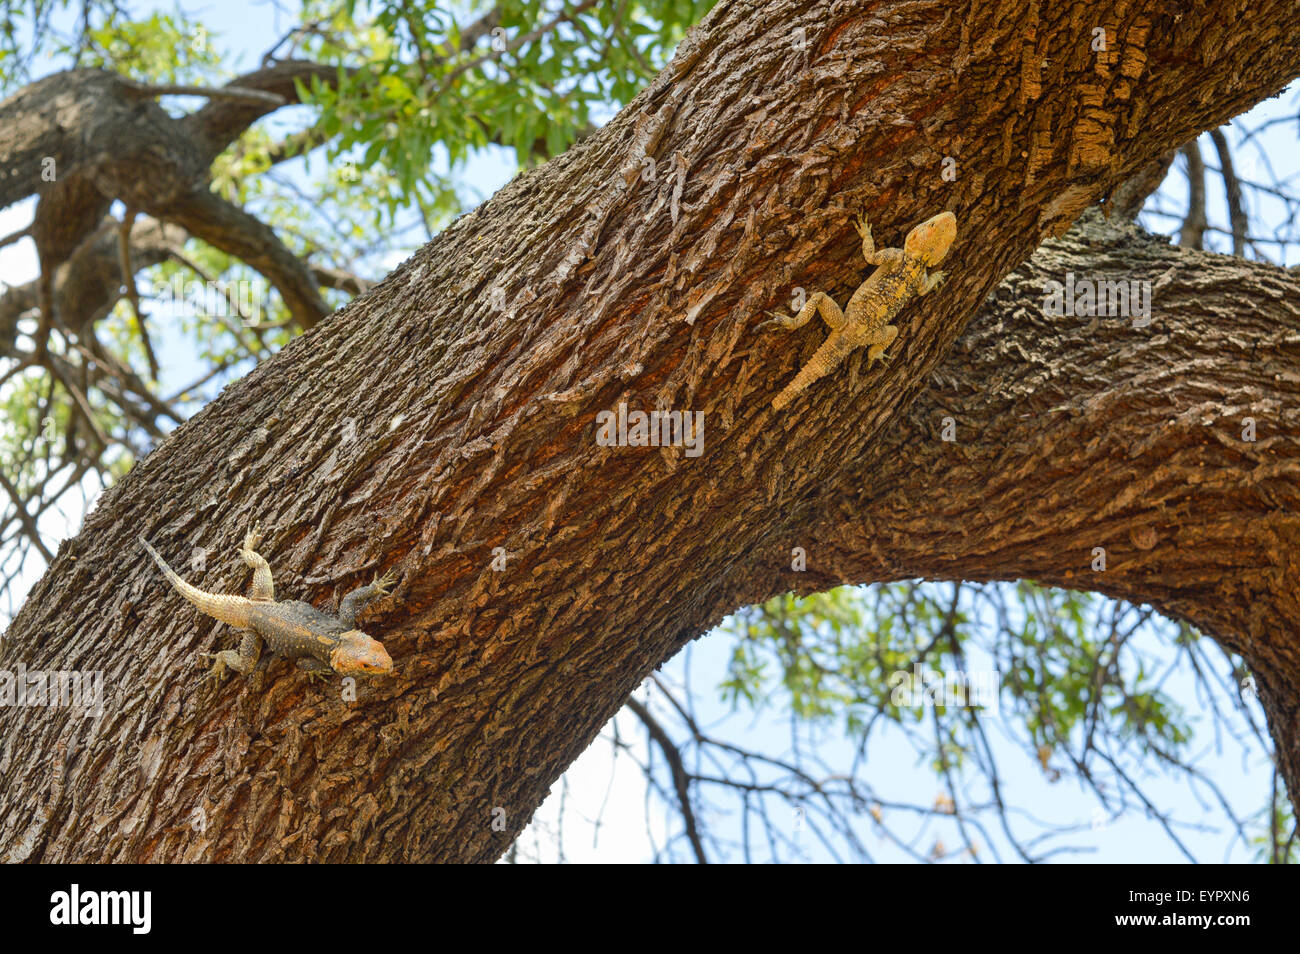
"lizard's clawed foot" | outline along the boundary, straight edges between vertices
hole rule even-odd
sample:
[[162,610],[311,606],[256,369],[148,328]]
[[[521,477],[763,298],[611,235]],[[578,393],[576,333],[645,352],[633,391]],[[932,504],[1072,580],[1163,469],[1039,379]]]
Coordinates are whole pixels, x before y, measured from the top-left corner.
[[859,213],[856,219],[855,225],[860,237],[865,240],[871,238],[871,227],[865,213]]
[[297,668],[313,680],[325,684],[329,682],[334,674],[334,670],[328,664],[312,657],[308,656],[299,658],[296,663]]
[[262,536],[259,521],[246,533],[241,550],[254,551],[257,545],[261,542]]
[[214,686],[220,686],[224,680],[227,672],[227,667],[219,652],[217,653],[199,653],[200,658],[208,658],[216,660],[209,670],[205,678],[210,681]]
[[376,575],[370,586],[373,592],[377,596],[387,596],[397,580],[398,576],[395,568],[390,568],[381,575]]
[[756,331],[762,331],[770,327],[775,326],[784,329],[789,329],[794,319],[788,316],[772,311],[768,311],[763,314],[771,315],[773,319],[761,323],[757,326]]
[[946,279],[946,273],[942,271],[936,271],[929,274],[922,284],[918,292],[921,295],[928,295],[940,286]]

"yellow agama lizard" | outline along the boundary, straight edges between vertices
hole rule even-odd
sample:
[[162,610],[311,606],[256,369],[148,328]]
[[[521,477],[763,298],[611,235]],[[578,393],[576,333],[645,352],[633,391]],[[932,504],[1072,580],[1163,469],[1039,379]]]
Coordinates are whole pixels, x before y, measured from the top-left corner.
[[834,369],[853,349],[868,345],[868,368],[877,360],[885,361],[885,349],[895,340],[899,328],[889,323],[913,297],[925,296],[946,278],[942,270],[927,274],[927,269],[944,260],[956,236],[956,218],[952,212],[941,212],[917,225],[906,236],[903,248],[876,249],[866,216],[859,216],[857,226],[866,263],[878,266],[854,293],[843,312],[828,295],[815,291],[793,318],[770,312],[776,318],[760,326],[776,325],[788,330],[802,328],[816,311],[831,329],[829,336],[799,373],[771,402],[776,410],[784,409],[801,392]]

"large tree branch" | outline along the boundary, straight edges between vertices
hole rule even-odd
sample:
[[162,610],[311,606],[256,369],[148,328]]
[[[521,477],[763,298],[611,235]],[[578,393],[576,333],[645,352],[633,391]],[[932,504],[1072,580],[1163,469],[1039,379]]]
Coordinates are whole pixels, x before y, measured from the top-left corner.
[[331,311],[321,295],[312,269],[283,244],[270,227],[204,187],[201,187],[163,207],[156,207],[149,210],[160,218],[175,223],[209,244],[241,260],[266,277],[279,293],[289,313],[302,327],[311,328]]
[[[54,273],[52,287],[56,310],[69,327],[79,329],[95,322],[106,315],[122,296],[122,286],[114,235],[115,221],[109,217]],[[162,223],[150,217],[139,216],[131,229],[130,259],[137,271],[170,259],[185,261],[184,246],[191,236],[187,230],[174,223]],[[38,308],[38,280],[5,289],[0,295],[0,354],[14,355],[18,318]],[[308,266],[311,280],[318,286],[337,289],[355,297],[371,287],[374,281],[345,270],[323,266]]]
[[201,142],[210,162],[256,121],[286,104],[299,102],[296,82],[301,82],[310,88],[313,80],[318,80],[329,88],[336,83],[340,74],[347,75],[355,71],[350,68],[308,61],[291,60],[278,62],[235,78],[228,84],[230,88],[256,91],[273,99],[260,102],[215,96],[204,106],[178,121],[181,128]]

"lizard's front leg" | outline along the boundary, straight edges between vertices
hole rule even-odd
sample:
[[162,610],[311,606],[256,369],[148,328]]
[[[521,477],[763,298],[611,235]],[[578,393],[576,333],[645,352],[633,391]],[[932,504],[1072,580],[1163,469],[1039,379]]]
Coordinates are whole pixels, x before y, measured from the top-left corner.
[[313,679],[327,684],[335,672],[330,665],[310,656],[304,656],[297,659],[296,664],[299,669],[305,672]]
[[904,253],[902,249],[890,248],[876,250],[870,225],[864,212],[858,216],[856,227],[862,241],[862,249],[864,258],[868,264],[883,266],[886,272],[890,271],[902,262]]
[[945,272],[941,271],[936,271],[925,278],[920,287],[918,293],[918,297],[926,295],[938,287],[946,278]]
[[260,524],[255,524],[245,537],[239,553],[246,564],[255,571],[250,591],[250,598],[259,601],[274,601],[274,587],[272,575],[268,562],[254,549],[261,540]]
[[371,584],[355,588],[344,597],[340,604],[338,618],[341,623],[350,628],[355,627],[357,613],[371,600],[388,594],[389,590],[397,578],[395,569],[391,568],[381,576],[376,576]]

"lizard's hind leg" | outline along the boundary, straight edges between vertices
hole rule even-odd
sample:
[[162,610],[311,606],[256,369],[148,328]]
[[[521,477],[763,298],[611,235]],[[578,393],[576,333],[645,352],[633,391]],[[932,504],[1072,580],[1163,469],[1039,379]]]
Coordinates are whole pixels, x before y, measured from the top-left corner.
[[775,325],[787,330],[795,330],[804,326],[815,312],[819,314],[832,331],[838,330],[844,326],[845,318],[841,309],[829,296],[821,292],[813,292],[797,315],[793,317],[784,316],[774,312],[767,312],[774,316],[774,320],[763,323],[760,328]]
[[250,672],[256,664],[261,653],[263,642],[261,637],[250,631],[246,631],[241,641],[239,650],[225,650],[215,653],[202,653],[202,657],[215,659],[208,675],[219,684],[228,668],[244,674]]
[[887,362],[887,356],[883,353],[897,337],[899,330],[895,325],[887,325],[879,331],[874,340],[868,342],[867,363],[868,370],[877,359],[883,363]]
[[274,587],[272,574],[268,562],[253,549],[261,541],[260,524],[255,524],[245,537],[239,552],[245,563],[255,571],[250,591],[250,599],[258,601],[274,601]]

